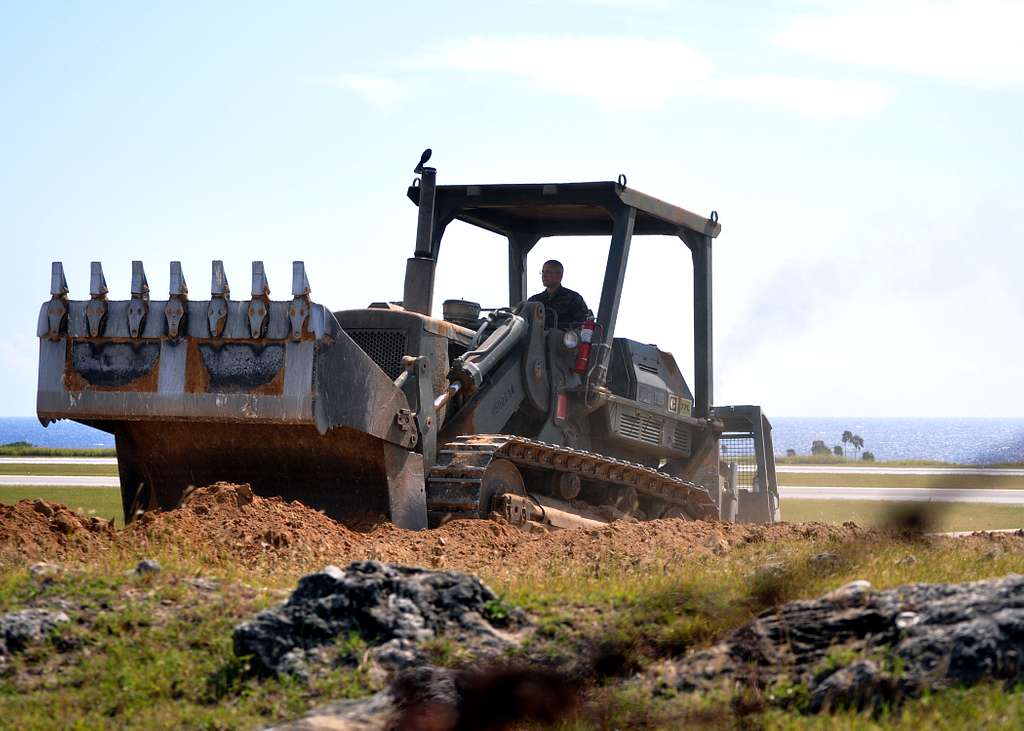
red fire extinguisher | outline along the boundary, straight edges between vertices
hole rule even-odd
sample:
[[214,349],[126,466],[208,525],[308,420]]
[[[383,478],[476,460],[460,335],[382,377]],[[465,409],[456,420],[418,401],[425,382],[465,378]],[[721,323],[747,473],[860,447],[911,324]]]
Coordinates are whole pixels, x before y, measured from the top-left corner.
[[592,317],[588,317],[582,325],[580,333],[580,341],[574,366],[574,371],[578,374],[585,374],[588,368],[592,340],[595,327],[595,322]]

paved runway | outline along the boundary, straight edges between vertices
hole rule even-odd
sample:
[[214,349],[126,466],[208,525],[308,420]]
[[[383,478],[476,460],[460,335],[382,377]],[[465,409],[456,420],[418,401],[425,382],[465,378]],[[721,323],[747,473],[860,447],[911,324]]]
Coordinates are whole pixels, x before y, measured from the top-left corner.
[[58,457],[0,457],[0,464],[105,464],[116,465],[117,462],[116,458],[59,457]]
[[[950,502],[973,502],[1024,505],[1024,490],[1004,489],[936,489],[914,488],[822,487],[811,486],[793,487],[781,486],[780,491],[781,498],[835,500],[925,501]],[[0,486],[51,486],[74,487],[117,487],[119,483],[117,476],[0,475]]]
[[975,489],[887,488],[853,487],[823,487],[809,486],[793,487],[779,486],[780,498],[835,500],[913,501],[992,503],[1014,505],[1024,505],[1024,490],[1014,489],[995,489],[979,488]]
[[777,473],[843,474],[908,475],[964,475],[991,476],[1024,476],[1024,469],[1018,468],[931,467],[860,467],[837,465],[777,465],[776,469]]
[[[961,467],[891,467],[881,466],[877,467],[832,465],[777,465],[777,473],[838,474],[907,475],[964,475],[989,476],[1024,476],[1024,468],[983,468]],[[110,457],[91,458],[87,457],[0,457],[0,464],[99,464],[116,465],[116,458]]]
[[117,475],[105,476],[63,476],[41,475],[0,475],[0,486],[49,486],[72,487],[119,487],[119,481]]

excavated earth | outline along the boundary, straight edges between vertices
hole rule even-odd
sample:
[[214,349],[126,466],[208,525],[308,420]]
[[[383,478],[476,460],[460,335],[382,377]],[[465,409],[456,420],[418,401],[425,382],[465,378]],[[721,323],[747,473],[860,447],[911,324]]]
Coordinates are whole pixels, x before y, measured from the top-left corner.
[[[235,628],[235,645],[242,655],[262,658],[262,672],[302,674],[327,657],[324,641],[357,629],[376,637],[372,656],[378,667],[397,673],[387,688],[369,699],[324,707],[282,729],[378,728],[396,712],[488,716],[513,686],[526,707],[551,708],[550,694],[576,698],[558,683],[569,677],[544,669],[496,666],[479,672],[428,666],[421,641],[444,635],[483,654],[499,657],[532,628],[531,620],[489,615],[495,596],[473,573],[492,581],[515,577],[544,576],[551,566],[667,568],[681,558],[712,559],[747,545],[801,541],[870,542],[874,534],[849,523],[841,526],[813,523],[764,526],[670,519],[644,522],[617,521],[601,528],[525,531],[501,521],[457,520],[430,531],[405,531],[366,515],[350,528],[300,503],[254,495],[248,485],[219,483],[191,491],[177,510],[146,512],[126,528],[38,499],[0,506],[0,564],[22,565],[40,561],[70,564],[159,555],[250,569],[262,575],[278,572],[289,582],[296,573],[313,571],[285,604],[264,611]],[[961,585],[912,585],[876,593],[862,581],[819,599],[776,606],[715,645],[676,659],[667,659],[641,673],[636,682],[655,696],[745,684],[766,690],[786,682],[807,688],[810,712],[918,695],[930,688],[991,679],[1022,679],[1024,646],[1024,579],[1016,577]],[[69,618],[59,612],[41,615],[34,608],[0,617],[0,642],[11,651]],[[958,545],[981,552],[1024,552],[1024,532],[958,537]],[[31,573],[62,570],[58,564],[33,565]],[[822,553],[809,561],[840,560],[836,554]],[[467,703],[473,698],[486,699],[475,712]],[[833,657],[837,642],[845,655]],[[981,671],[964,674],[960,666]]]
[[814,523],[761,526],[670,519],[638,523],[618,521],[605,528],[528,533],[512,525],[491,521],[454,521],[433,530],[413,532],[380,522],[364,532],[353,530],[302,504],[255,496],[247,485],[220,483],[192,491],[178,510],[146,513],[122,530],[101,519],[85,517],[61,505],[39,500],[26,500],[13,505],[0,505],[0,560],[33,560],[90,561],[114,549],[143,554],[152,547],[180,546],[188,554],[227,560],[246,568],[294,570],[366,560],[475,572],[486,567],[489,574],[529,570],[552,560],[623,561],[654,563],[679,555],[697,556],[723,553],[741,544],[799,539],[845,539],[863,532],[852,524],[840,526]]

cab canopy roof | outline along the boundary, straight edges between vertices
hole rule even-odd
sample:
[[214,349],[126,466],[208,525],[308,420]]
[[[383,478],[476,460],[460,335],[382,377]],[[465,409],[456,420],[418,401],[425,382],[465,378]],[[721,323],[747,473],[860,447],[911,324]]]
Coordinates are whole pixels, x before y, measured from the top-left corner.
[[[612,233],[614,212],[631,207],[636,209],[633,235],[669,235],[682,237],[687,231],[715,238],[721,230],[716,214],[710,219],[611,181],[550,184],[440,185],[436,187],[436,221],[443,227],[452,220],[460,220],[504,236],[538,236],[608,235]],[[414,185],[408,191],[409,199],[419,204],[420,186]]]

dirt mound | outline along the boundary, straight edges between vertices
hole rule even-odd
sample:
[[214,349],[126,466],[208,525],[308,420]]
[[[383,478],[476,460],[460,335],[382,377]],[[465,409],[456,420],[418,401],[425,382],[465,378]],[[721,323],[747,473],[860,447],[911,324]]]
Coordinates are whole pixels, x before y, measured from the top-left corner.
[[1024,529],[1010,532],[987,532],[981,531],[955,538],[948,538],[944,540],[955,540],[959,545],[969,549],[988,552],[991,557],[1002,553],[1018,553],[1024,551]]
[[315,564],[354,552],[362,540],[360,536],[321,513],[296,502],[288,502],[279,497],[264,498],[254,495],[249,485],[216,484],[189,492],[180,508],[166,512],[146,512],[126,528],[120,538],[120,544],[142,549],[155,543],[163,547],[178,546],[201,555],[230,560],[244,566],[268,565],[299,562]]
[[0,506],[0,551],[31,558],[87,559],[111,547],[142,555],[171,548],[189,556],[254,568],[311,569],[330,563],[341,565],[363,559],[492,574],[535,570],[559,559],[580,563],[627,561],[635,565],[651,564],[684,556],[722,554],[741,544],[799,539],[844,539],[861,533],[854,525],[838,526],[819,524],[742,525],[669,519],[639,523],[617,522],[600,529],[575,529],[529,534],[507,524],[488,521],[454,521],[434,530],[417,532],[402,530],[384,522],[368,532],[357,532],[300,503],[254,495],[248,485],[219,483],[192,491],[177,510],[146,513],[122,531],[114,531],[107,521],[85,518],[64,507],[39,501],[24,501],[13,506]]
[[86,558],[105,551],[115,539],[116,533],[111,522],[95,517],[85,517],[62,505],[37,499],[21,501],[13,505],[0,505],[0,557],[12,556],[30,559],[79,557]]

